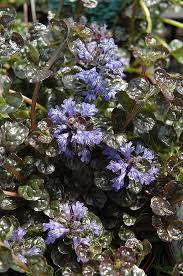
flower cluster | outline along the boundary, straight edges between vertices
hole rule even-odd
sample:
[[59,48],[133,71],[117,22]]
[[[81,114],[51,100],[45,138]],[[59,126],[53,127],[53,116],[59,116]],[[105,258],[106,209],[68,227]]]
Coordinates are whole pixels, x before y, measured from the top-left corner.
[[4,241],[4,245],[12,250],[13,254],[23,263],[26,264],[27,262],[27,257],[30,257],[34,255],[38,255],[41,253],[41,249],[35,246],[36,245],[30,246],[26,246],[25,242],[26,243],[27,242],[24,238],[27,232],[28,231],[20,227],[19,227],[15,230],[14,230],[10,238],[9,239]]
[[108,101],[116,96],[117,90],[114,85],[111,85],[111,80],[124,77],[124,68],[128,63],[127,59],[120,56],[118,49],[114,42],[113,38],[107,37],[106,31],[105,27],[98,29],[95,23],[93,26],[93,38],[85,43],[78,39],[74,42],[74,51],[77,61],[82,64],[84,68],[74,76],[83,83],[82,92],[83,96],[85,97],[85,101],[90,101],[95,100],[97,96],[104,99]]
[[[92,238],[95,236],[99,236],[103,233],[103,229],[102,225],[98,223],[95,219],[91,220],[87,219],[88,210],[82,202],[77,201],[77,202],[72,204],[66,203],[62,205],[62,213],[60,217],[62,218],[62,222],[57,222],[53,220],[50,220],[49,223],[43,223],[44,231],[48,231],[47,238],[45,242],[49,245],[54,243],[56,239],[63,238],[67,236],[67,235],[72,238],[73,247],[77,252],[78,247],[82,245],[89,247],[92,242]],[[89,261],[86,258],[78,257],[78,261],[83,263]]]
[[60,153],[61,153],[68,157],[72,157],[75,153],[80,157],[82,162],[88,162],[90,157],[90,151],[94,146],[99,144],[102,140],[102,133],[99,128],[95,128],[93,123],[92,118],[98,111],[94,104],[82,103],[81,105],[77,105],[73,99],[69,98],[64,101],[60,108],[58,106],[55,108],[51,108],[48,115],[54,125],[54,131],[53,135],[56,139],[58,143]]
[[132,181],[140,184],[141,185],[150,185],[155,179],[158,172],[158,168],[155,165],[154,159],[155,157],[153,152],[142,145],[138,144],[135,146],[130,142],[123,145],[116,150],[110,148],[106,148],[103,153],[110,159],[112,159],[107,167],[107,169],[111,171],[118,176],[114,178],[110,181],[113,183],[112,186],[115,190],[118,190],[130,183]]

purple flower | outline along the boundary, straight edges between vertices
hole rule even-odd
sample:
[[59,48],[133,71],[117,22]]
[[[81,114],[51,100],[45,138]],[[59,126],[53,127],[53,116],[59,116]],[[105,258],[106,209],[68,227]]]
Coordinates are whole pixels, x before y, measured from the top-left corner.
[[61,106],[63,110],[63,113],[67,115],[69,117],[73,117],[75,116],[77,111],[77,107],[75,101],[71,98],[66,99],[64,100],[62,105]]
[[126,143],[120,147],[118,151],[123,154],[124,157],[128,160],[129,160],[132,152],[134,151],[135,147],[132,146],[132,142],[128,142],[130,143]]
[[121,160],[115,161],[117,162],[111,161],[110,160],[109,166],[108,164],[107,169],[111,170],[114,173],[118,173],[119,171],[119,176],[113,179],[112,182],[113,183],[112,187],[116,190],[118,190],[124,186],[124,179],[126,175],[126,171],[128,166],[128,164],[124,162],[124,161],[120,159]]
[[94,104],[82,103],[81,105],[77,105],[73,99],[69,98],[64,101],[60,108],[56,106],[56,109],[52,108],[49,111],[48,116],[52,121],[54,125],[53,133],[53,137],[57,140],[59,148],[59,152],[69,158],[76,154],[80,157],[82,162],[88,162],[90,158],[90,152],[94,146],[100,144],[102,140],[102,131],[98,128],[94,128],[94,124],[92,118],[98,111]]
[[[80,39],[77,39],[74,44],[74,48],[75,54],[77,59],[82,61],[86,63],[91,63],[93,61],[94,57],[92,53],[89,49],[90,49],[89,44],[88,47],[86,46],[85,45]],[[90,48],[93,49],[93,48],[94,47]]]
[[63,208],[64,213],[68,221],[70,221],[71,217],[71,207],[68,203],[64,203],[66,204],[63,204],[62,208]]
[[56,241],[55,240],[66,235],[69,231],[69,229],[64,226],[64,225],[54,221],[50,219],[49,223],[43,223],[43,227],[44,231],[48,231],[48,234],[46,239],[45,241],[47,245],[52,244]]
[[94,104],[82,103],[81,110],[80,109],[81,116],[86,117],[91,117],[95,115],[98,111],[98,110]]
[[37,255],[41,253],[41,249],[36,247],[37,246],[33,246],[33,247],[29,249],[26,253],[26,256],[32,256]]
[[154,154],[153,151],[150,150],[145,148],[144,151],[142,158],[143,158],[151,162],[154,158]]
[[17,229],[13,231],[11,238],[12,241],[17,241],[15,240],[21,241],[26,234],[27,232],[28,231],[20,227],[17,228]]
[[[16,256],[21,262],[26,264],[27,262],[27,256],[31,256],[40,254],[41,253],[41,249],[35,246],[35,245],[30,248],[31,249],[25,250],[25,244],[24,246],[25,241],[24,238],[27,232],[27,230],[20,227],[17,228],[17,229],[13,231],[12,235],[9,240],[5,240],[4,243],[4,245],[13,250],[13,251]],[[15,251],[14,249],[15,247]]]
[[85,148],[86,149],[84,149],[78,153],[78,155],[80,158],[82,162],[84,162],[88,163],[90,159],[90,151],[89,150]]
[[117,175],[116,177],[111,180],[114,190],[118,190],[128,183],[129,180],[140,183],[142,185],[149,185],[155,181],[157,174],[159,170],[155,165],[154,157],[155,159],[154,153],[150,150],[139,144],[135,146],[130,142],[123,145],[116,150],[112,149],[107,149],[107,154],[112,159],[109,164],[106,168],[113,173]]
[[117,160],[121,158],[120,155],[117,150],[110,147],[109,146],[105,146],[103,152],[103,154],[107,157],[105,158],[110,159]]
[[110,51],[116,49],[117,49],[117,47],[114,42],[114,39],[112,38],[104,38],[100,40],[100,42],[99,46],[98,46],[101,53],[108,54],[109,52]]
[[96,222],[97,221],[93,221],[88,225],[88,229],[90,229],[94,234],[98,236],[102,234],[103,230],[103,227]]
[[85,216],[88,211],[88,208],[84,206],[84,204],[78,201],[74,204],[72,204],[72,208],[74,216],[74,220],[80,220]]
[[[75,248],[76,253],[79,251],[77,250],[79,246],[83,245],[87,247],[91,246],[90,245],[90,240],[87,236],[87,238],[74,237],[73,240],[74,250]],[[81,252],[80,254],[77,254],[77,260],[79,262],[85,263],[88,262],[89,259]]]
[[91,69],[87,70],[83,70],[75,75],[76,78],[84,82],[86,88],[84,89],[83,90],[83,94],[85,97],[85,101],[89,101],[89,102],[96,99],[97,95],[98,96],[105,99],[106,100],[108,100],[113,96],[109,93],[111,93],[112,89],[108,87],[108,85],[107,81],[103,78],[102,74],[98,73],[95,66]]
[[141,182],[142,183],[143,182],[142,178],[143,180],[143,176],[144,174],[137,169],[133,167],[132,167],[129,172],[128,175],[128,176],[130,179],[135,181],[136,182]]
[[115,44],[113,38],[107,37],[106,27],[100,27],[95,24],[92,25],[93,32],[93,36],[85,43],[78,39],[74,43],[74,53],[78,62],[82,64],[83,70],[75,75],[76,78],[81,81],[82,84],[80,88],[82,94],[85,98],[85,101],[91,102],[92,101],[99,97],[107,101],[115,97],[116,93],[117,93],[119,89],[112,84],[112,80],[118,78],[118,80],[125,76],[123,70],[124,72],[124,67],[128,65],[128,60],[120,55],[118,48]]
[[16,256],[22,263],[26,264],[27,262],[27,258],[21,254],[19,253],[17,253]]
[[91,24],[91,29],[92,29],[94,34],[95,40],[100,41],[101,39],[106,37],[107,35],[107,25],[105,25],[105,24],[101,26],[102,25],[99,25],[95,22]]

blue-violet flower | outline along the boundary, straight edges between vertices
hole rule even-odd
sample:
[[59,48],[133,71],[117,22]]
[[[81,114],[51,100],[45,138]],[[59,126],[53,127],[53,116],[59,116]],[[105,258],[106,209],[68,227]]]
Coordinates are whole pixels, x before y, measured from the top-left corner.
[[24,245],[25,241],[24,238],[27,232],[28,231],[20,227],[19,227],[15,230],[14,230],[10,238],[9,239],[4,241],[4,245],[10,248],[12,251],[21,262],[26,264],[27,262],[27,257],[35,255],[39,255],[41,253],[41,249],[35,246],[35,245],[29,248],[25,249]]
[[80,158],[82,162],[88,162],[90,157],[90,152],[94,146],[99,144],[102,140],[102,132],[100,128],[95,128],[93,123],[92,118],[98,111],[94,104],[82,103],[81,105],[77,105],[73,99],[69,98],[64,101],[61,107],[51,108],[49,111],[48,115],[54,125],[53,136],[57,140],[59,148],[59,152],[67,157],[71,157],[77,154]]
[[111,180],[113,189],[118,190],[123,187],[128,185],[129,181],[132,181],[140,183],[140,185],[150,185],[154,181],[159,170],[155,165],[155,157],[153,151],[146,148],[140,144],[134,145],[130,142],[126,143],[117,149],[116,150],[112,149],[105,148],[104,153],[108,158],[112,159],[107,167],[108,170],[113,171],[111,172],[117,175],[117,176]]
[[[91,220],[87,217],[88,213],[88,209],[81,202],[77,201],[78,202],[70,204],[68,203],[62,204],[61,208],[62,210],[60,216],[62,222],[57,221],[52,220],[50,219],[49,223],[43,223],[43,227],[44,231],[49,231],[46,240],[46,244],[53,244],[57,238],[63,238],[68,236],[72,241],[75,251],[77,251],[78,247],[82,245],[82,246],[89,247],[94,237],[102,235],[103,231],[103,226],[95,220]],[[78,261],[84,263],[88,261],[88,259],[84,257],[78,256]]]

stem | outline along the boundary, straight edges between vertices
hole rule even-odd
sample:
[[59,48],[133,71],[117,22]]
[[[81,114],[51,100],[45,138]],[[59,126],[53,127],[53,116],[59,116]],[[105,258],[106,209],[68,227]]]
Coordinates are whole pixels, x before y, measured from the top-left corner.
[[154,35],[155,37],[160,43],[161,44],[166,48],[167,48],[169,52],[173,51],[171,49],[164,39],[163,39],[159,36],[158,35]]
[[[13,260],[14,260],[16,264],[26,272],[29,272],[29,270],[27,266],[28,265],[26,265],[18,259],[16,255],[12,252],[11,252]],[[2,241],[0,241],[0,246],[2,247],[6,247]]]
[[58,11],[58,15],[61,19],[63,17],[64,13],[64,0],[60,0],[60,3]]
[[131,112],[124,123],[123,128],[122,126],[122,130],[123,132],[135,117],[140,110],[143,105],[144,105],[146,101],[150,99],[154,94],[154,92],[153,92],[149,94],[145,97],[143,102],[139,103],[135,103],[135,104]]
[[62,20],[67,28],[67,34],[65,38],[64,43],[63,41],[59,47],[58,45],[58,47],[55,51],[53,55],[49,60],[48,63],[45,68],[49,70],[53,65],[55,61],[56,61],[58,56],[63,49],[64,46],[68,38],[69,32],[70,32],[70,28],[65,20]]
[[30,0],[31,8],[32,18],[33,22],[36,22],[37,20],[36,13],[36,9],[35,0]]
[[38,81],[35,85],[35,87],[33,93],[32,99],[31,112],[31,130],[35,130],[36,126],[36,107],[38,96],[38,95],[40,88],[41,83],[39,82]]
[[24,18],[24,22],[27,26],[28,24],[28,5],[26,0],[23,5],[23,10]]
[[183,29],[183,23],[182,23],[178,21],[167,18],[165,18],[161,17],[160,20],[165,23],[176,27],[181,28]]
[[[45,107],[38,103],[36,103],[36,108],[41,110],[46,113],[49,111],[45,108]],[[32,105],[32,99],[29,98],[23,95],[22,95],[24,102],[30,105]],[[9,92],[12,93],[16,93],[14,90],[10,89]]]
[[174,168],[175,168],[183,163],[183,160],[178,162],[173,166],[172,170],[173,172]]
[[19,182],[23,182],[25,181],[25,177],[18,171],[13,167],[11,165],[7,164],[3,165],[4,169],[17,179]]
[[130,73],[135,73],[140,74],[141,73],[141,69],[140,68],[126,67],[125,70],[125,72]]
[[142,67],[141,70],[142,68],[141,73],[145,78],[146,76],[146,67],[143,61],[142,63]]
[[134,2],[132,6],[132,12],[130,24],[129,32],[131,35],[129,37],[128,42],[128,46],[130,47],[133,41],[135,29],[135,16],[137,9],[138,5],[138,1],[137,0],[135,1]]
[[8,197],[19,197],[19,196],[17,192],[8,191],[4,191],[3,189],[3,193]]
[[83,7],[81,1],[78,1],[76,4],[76,12],[75,10],[76,14],[76,20],[78,20],[80,16],[82,11],[83,11]]
[[177,205],[175,204],[182,203],[183,201],[183,195],[181,195],[175,199],[169,202],[173,205]]
[[[38,103],[36,103],[36,108],[41,110],[45,112],[46,114],[48,112],[47,109]],[[29,98],[23,95],[22,94],[25,103],[27,103],[31,105],[32,105],[32,99]]]
[[147,23],[147,33],[151,33],[152,31],[152,22],[150,12],[145,2],[143,1],[145,0],[140,0],[140,2],[139,2],[145,17],[146,17]]
[[158,248],[157,247],[153,247],[152,250],[152,251],[149,256],[147,260],[142,269],[146,272],[149,270],[154,261],[154,259],[155,259],[158,252]]
[[141,108],[141,104],[138,104],[136,102],[132,109],[131,113],[129,115],[126,119],[126,120],[123,125],[122,130],[124,131],[128,126],[134,118],[140,109]]
[[12,252],[12,256],[14,261],[15,261],[16,265],[20,267],[24,272],[30,272],[30,271],[26,264],[25,264],[18,259],[16,255]]
[[142,75],[146,78],[153,84],[155,84],[155,81],[152,74],[150,74],[146,69],[145,75],[143,75],[143,70],[145,70],[141,67],[137,68],[130,67],[126,67],[125,70],[125,72],[130,73],[135,73],[141,75]]

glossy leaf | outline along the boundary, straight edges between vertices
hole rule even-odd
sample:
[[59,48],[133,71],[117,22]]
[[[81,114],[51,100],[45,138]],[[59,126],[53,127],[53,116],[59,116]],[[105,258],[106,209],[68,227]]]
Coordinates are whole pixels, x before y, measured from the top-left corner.
[[170,216],[174,215],[175,212],[173,208],[169,202],[164,199],[160,197],[156,196],[151,199],[151,206],[152,210],[156,215],[161,216]]
[[8,271],[12,263],[12,257],[10,249],[4,246],[0,246],[0,273],[2,273]]

